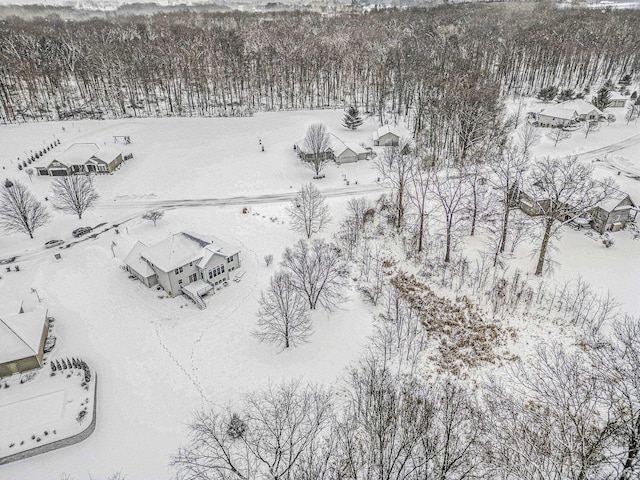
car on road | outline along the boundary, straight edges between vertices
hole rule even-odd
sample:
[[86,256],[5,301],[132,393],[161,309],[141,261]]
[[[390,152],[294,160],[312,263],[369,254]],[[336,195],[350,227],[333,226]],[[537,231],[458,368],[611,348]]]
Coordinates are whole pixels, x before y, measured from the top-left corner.
[[73,236],[77,238],[82,236],[92,231],[92,228],[90,227],[79,227],[72,232]]
[[51,240],[45,243],[45,248],[51,248],[64,244],[64,240],[56,239],[58,240]]

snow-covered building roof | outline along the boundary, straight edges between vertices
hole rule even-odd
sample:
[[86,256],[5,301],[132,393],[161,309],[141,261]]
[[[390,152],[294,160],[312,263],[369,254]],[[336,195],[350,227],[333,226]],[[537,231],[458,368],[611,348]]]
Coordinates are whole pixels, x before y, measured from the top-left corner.
[[538,115],[543,115],[556,118],[563,119],[571,120],[575,119],[578,115],[575,109],[565,108],[561,106],[548,106],[538,112]]
[[[198,261],[198,266],[203,267],[215,254],[228,257],[240,252],[238,250],[212,236],[207,236],[191,232],[179,232],[145,249],[141,247],[138,254],[158,268],[163,271],[168,272],[192,262]],[[132,255],[133,251],[128,255]]]
[[108,148],[101,148],[95,143],[75,143],[57,157],[56,160],[61,163],[68,166],[73,165],[79,165],[84,164],[93,157],[100,159],[106,163],[110,162],[122,153],[116,149]]
[[620,93],[615,91],[611,91],[610,94],[610,100],[624,100],[624,101],[628,100],[628,97]]
[[151,276],[155,273],[148,263],[142,257],[142,253],[148,249],[148,246],[140,241],[138,241],[134,246],[130,252],[125,259],[125,263],[128,265],[141,275],[146,278]]
[[46,311],[39,309],[31,312],[4,316],[0,316],[0,364],[35,356],[39,354],[39,350],[46,321]]
[[[609,213],[613,212],[615,210],[619,210],[632,208],[636,206],[635,202],[631,198],[628,194],[622,191],[616,189],[607,196],[607,197],[597,204],[597,208],[598,207],[605,211]],[[628,197],[631,203],[621,206],[620,206]]]
[[335,156],[339,156],[348,149],[352,151],[356,154],[366,154],[367,150],[363,147],[357,144],[349,142],[345,142],[334,134],[330,134],[331,140],[331,148]]
[[398,127],[393,126],[388,124],[379,128],[374,132],[373,132],[372,136],[375,141],[387,134],[391,133],[392,134],[398,137],[408,136],[408,132]]
[[576,100],[571,100],[560,103],[558,107],[564,108],[569,110],[573,110],[579,115],[587,115],[595,110],[598,115],[603,115],[603,112],[597,108],[592,104],[588,102],[583,99],[574,99]]

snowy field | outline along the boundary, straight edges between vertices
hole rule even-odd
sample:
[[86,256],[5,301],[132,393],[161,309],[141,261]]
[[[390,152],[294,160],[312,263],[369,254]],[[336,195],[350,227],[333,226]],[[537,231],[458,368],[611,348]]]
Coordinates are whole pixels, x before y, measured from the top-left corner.
[[[262,257],[273,253],[277,263],[284,249],[299,238],[289,227],[284,194],[292,193],[313,175],[296,157],[292,144],[302,138],[309,123],[321,121],[342,139],[371,146],[371,134],[377,125],[371,118],[358,131],[350,132],[340,125],[342,111],[263,113],[250,118],[200,119],[155,119],[42,123],[4,126],[0,130],[3,147],[0,160],[3,176],[20,180],[30,186],[40,199],[49,194],[50,177],[29,177],[16,169],[16,159],[58,136],[65,148],[75,142],[97,142],[113,146],[112,135],[129,135],[133,143],[122,150],[135,155],[114,174],[96,177],[101,204],[81,220],[55,211],[51,222],[37,231],[33,241],[22,235],[0,235],[0,258],[23,254],[19,272],[0,272],[0,306],[13,313],[34,287],[56,319],[60,341],[56,355],[83,357],[100,375],[97,428],[93,436],[78,445],[1,467],[0,478],[15,480],[58,480],[64,472],[78,479],[101,478],[120,470],[133,480],[168,478],[170,457],[186,439],[186,426],[192,412],[201,408],[234,406],[244,393],[271,382],[295,378],[335,385],[348,367],[367,347],[372,327],[371,310],[353,290],[342,308],[330,314],[320,310],[313,313],[314,333],[308,343],[285,353],[252,337],[259,294],[278,265],[266,267]],[[242,249],[242,279],[207,297],[208,308],[201,311],[185,298],[159,298],[161,293],[129,279],[121,261],[138,239],[150,244],[183,229],[214,235]],[[616,245],[610,250],[579,232],[567,229],[553,257],[560,263],[550,281],[580,276],[599,290],[613,290],[627,312],[640,314],[637,298],[638,271],[628,266],[640,256],[640,244],[623,231],[615,235]],[[377,174],[372,161],[326,168],[326,178],[315,183],[323,190],[343,188],[347,195],[328,198],[333,219],[327,237],[342,219],[346,201],[360,190],[375,198]],[[615,144],[640,134],[640,124],[625,125],[619,108],[619,121],[585,137],[579,132],[556,148],[544,135],[535,152],[538,156],[584,153]],[[43,243],[53,238],[71,240],[71,230],[80,226],[123,221],[119,234],[112,230],[59,251],[44,251]],[[152,207],[154,201],[220,199],[219,205],[169,209],[157,226],[136,216]],[[520,245],[510,263],[531,270],[531,246]],[[615,179],[636,201],[640,200],[640,181],[621,175]],[[633,144],[615,152],[640,169],[639,148]],[[481,240],[473,240],[466,248],[486,248]],[[598,166],[598,176],[612,175],[610,169]],[[251,207],[249,214],[242,214],[243,197]],[[248,200],[258,195],[265,196],[259,203]],[[226,205],[223,199],[242,197]]]

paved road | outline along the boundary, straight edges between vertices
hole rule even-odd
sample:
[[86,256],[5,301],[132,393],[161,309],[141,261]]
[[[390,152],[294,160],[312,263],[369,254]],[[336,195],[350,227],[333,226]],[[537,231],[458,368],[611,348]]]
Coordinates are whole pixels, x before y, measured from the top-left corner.
[[[65,246],[61,248],[46,249],[42,247],[38,247],[31,250],[7,254],[0,261],[0,275],[9,266],[13,267],[17,263],[32,262],[44,258],[50,258],[56,253],[60,253],[64,256],[75,245],[91,241],[106,232],[110,231],[150,210],[171,210],[181,208],[212,206],[234,206],[288,202],[294,198],[297,192],[290,192],[286,193],[266,194],[254,196],[243,196],[223,198],[188,199],[160,200],[116,200],[97,204],[96,208],[105,210],[114,209],[131,209],[136,212],[110,222],[103,224],[92,233],[78,239],[71,237],[65,239]],[[369,185],[355,185],[322,190],[323,195],[328,198],[359,195],[384,192],[386,188],[378,184]]]
[[640,144],[640,133],[624,140],[620,142],[576,155],[579,160],[595,160],[599,159],[602,160],[606,155],[617,152],[617,151]]

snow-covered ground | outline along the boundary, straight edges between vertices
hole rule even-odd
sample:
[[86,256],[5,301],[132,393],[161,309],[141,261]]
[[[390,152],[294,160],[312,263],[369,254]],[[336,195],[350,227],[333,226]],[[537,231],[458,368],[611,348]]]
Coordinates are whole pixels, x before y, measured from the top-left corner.
[[[134,480],[168,478],[170,457],[186,439],[186,425],[194,409],[233,406],[243,394],[267,383],[290,377],[334,385],[352,362],[366,349],[373,326],[371,310],[353,290],[345,304],[335,312],[314,311],[314,333],[309,342],[284,353],[252,337],[259,294],[278,265],[265,266],[263,255],[273,254],[277,262],[283,250],[299,237],[289,228],[285,201],[250,202],[250,213],[242,214],[241,200],[233,204],[170,209],[156,227],[137,216],[159,200],[218,199],[292,193],[313,174],[296,158],[292,144],[301,138],[310,123],[322,121],[341,138],[370,146],[374,119],[353,133],[340,126],[342,111],[327,111],[264,113],[248,118],[202,119],[155,119],[42,123],[4,126],[0,130],[3,147],[0,160],[3,175],[23,181],[42,199],[49,194],[50,177],[29,177],[16,169],[16,159],[59,136],[63,148],[80,141],[113,145],[112,135],[129,135],[133,143],[122,150],[135,156],[112,175],[96,177],[101,204],[81,220],[55,211],[51,223],[37,231],[34,241],[22,235],[0,235],[0,258],[28,252],[18,272],[0,272],[0,306],[14,313],[34,287],[64,330],[57,355],[83,357],[100,375],[96,433],[81,444],[0,468],[0,477],[14,480],[45,479],[58,480],[63,472],[83,480],[89,472],[95,479],[120,470]],[[159,298],[161,293],[127,277],[121,262],[137,239],[149,244],[182,229],[212,234],[242,249],[243,278],[207,297],[208,309],[200,311],[185,298]],[[579,232],[567,229],[554,257],[560,263],[552,278],[559,280],[580,275],[597,289],[612,289],[629,313],[640,314],[637,298],[637,271],[629,267],[638,257],[640,244],[624,232],[615,235],[615,247],[608,249]],[[640,125],[625,125],[619,108],[619,121],[585,137],[578,132],[555,149],[545,136],[535,150],[536,155],[561,155],[588,152],[640,134]],[[322,189],[346,188],[345,175],[352,186],[376,188],[377,175],[372,161],[326,168],[326,178],[315,183]],[[117,234],[114,229],[64,250],[48,251],[41,246],[51,238],[71,239],[71,231],[79,226],[119,222],[129,218]],[[336,229],[350,195],[328,199],[333,220],[329,230]],[[640,181],[621,175],[615,179],[635,198],[640,200]],[[530,246],[519,245],[512,265],[530,267]],[[615,152],[640,168],[640,156],[636,146]],[[599,175],[611,174],[611,170],[598,167]],[[51,154],[36,164],[44,165]]]

